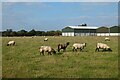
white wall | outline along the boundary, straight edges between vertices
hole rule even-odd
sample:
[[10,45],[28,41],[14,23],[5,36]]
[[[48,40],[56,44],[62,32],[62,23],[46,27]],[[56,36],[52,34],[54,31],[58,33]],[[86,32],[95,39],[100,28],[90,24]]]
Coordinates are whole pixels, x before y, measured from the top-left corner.
[[113,36],[120,36],[120,33],[109,33],[111,34],[107,33],[97,33],[97,36],[110,36],[108,35]]
[[96,36],[96,33],[75,33],[75,36]]
[[99,33],[93,34],[95,33],[89,33],[91,34],[87,33],[86,34],[84,33],[80,33],[68,32],[64,32],[63,31],[62,36],[76,36],[74,35],[79,36],[97,36],[95,35],[100,36],[110,36],[108,35],[113,36],[120,36],[120,33],[109,33],[111,34],[107,33]]
[[74,36],[74,32],[62,32],[62,36]]

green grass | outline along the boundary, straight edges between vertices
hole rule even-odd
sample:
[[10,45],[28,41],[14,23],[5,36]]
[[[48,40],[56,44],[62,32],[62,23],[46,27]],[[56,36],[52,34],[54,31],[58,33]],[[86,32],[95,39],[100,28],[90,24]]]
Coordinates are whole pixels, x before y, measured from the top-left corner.
[[[105,37],[95,37],[90,36],[92,37],[58,37],[52,38],[54,37],[48,37],[49,40],[45,42],[44,41],[44,37],[34,37],[36,38],[27,37],[23,38],[19,37],[3,37],[2,40],[2,77],[5,78],[117,78],[118,76],[118,41],[117,37],[110,37],[111,41],[109,42],[105,42],[104,39]],[[45,54],[45,56],[40,55],[39,52],[39,47],[42,45],[47,45],[51,46],[55,49],[57,49],[57,45],[60,43],[65,43],[69,41],[70,43],[71,44],[67,47],[66,52],[63,53],[62,50],[59,54],[58,51],[56,55],[51,55]],[[109,45],[113,51],[114,52],[95,52],[96,43],[98,42],[102,42],[105,43]],[[78,52],[72,52],[72,46],[74,42],[78,42],[80,43],[85,42],[87,43],[87,47],[81,53],[78,49]],[[16,42],[16,46],[6,46],[6,45],[9,40],[15,40]]]
[[0,78],[2,78],[2,38],[0,36]]

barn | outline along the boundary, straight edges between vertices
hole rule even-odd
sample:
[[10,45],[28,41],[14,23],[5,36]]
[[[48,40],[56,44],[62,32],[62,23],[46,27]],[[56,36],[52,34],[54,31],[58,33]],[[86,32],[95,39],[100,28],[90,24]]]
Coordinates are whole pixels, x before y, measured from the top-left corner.
[[119,31],[120,33],[120,27],[118,26],[106,27],[102,26],[104,27],[100,27],[86,26],[66,26],[66,27],[62,29],[62,36],[119,36],[120,35]]
[[110,27],[109,28],[107,27],[99,27],[96,32],[97,32],[97,36],[119,36],[120,34],[119,35],[120,29],[120,27],[118,26],[114,26]]
[[62,36],[93,36],[97,35],[96,32],[96,31],[98,27],[88,26],[66,26],[66,27],[62,29]]

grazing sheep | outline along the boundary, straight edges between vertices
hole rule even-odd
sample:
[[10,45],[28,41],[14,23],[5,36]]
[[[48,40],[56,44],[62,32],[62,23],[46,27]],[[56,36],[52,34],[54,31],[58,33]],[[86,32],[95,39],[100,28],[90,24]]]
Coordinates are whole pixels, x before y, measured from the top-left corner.
[[111,38],[107,37],[106,36],[105,41],[110,41],[110,39]]
[[65,43],[67,44],[58,44],[58,51],[59,53],[62,48],[64,52],[69,44],[69,42]]
[[45,38],[44,41],[48,41],[48,38]]
[[86,47],[86,43],[80,43],[82,44],[78,43],[74,43],[73,46],[73,53],[75,49],[77,52],[77,49],[80,49],[80,51],[85,48],[83,47]]
[[53,52],[53,54],[56,54],[56,51],[52,48],[49,46],[42,46],[39,48],[40,54],[41,56],[41,52],[44,56],[44,52],[48,52],[48,56],[49,54],[52,55],[51,52]]
[[101,51],[112,51],[110,47],[106,44],[102,43],[97,43],[95,52],[98,51],[99,53],[99,49],[104,49]]
[[15,41],[9,41],[7,44],[7,46],[9,46],[13,45],[14,46],[15,45]]

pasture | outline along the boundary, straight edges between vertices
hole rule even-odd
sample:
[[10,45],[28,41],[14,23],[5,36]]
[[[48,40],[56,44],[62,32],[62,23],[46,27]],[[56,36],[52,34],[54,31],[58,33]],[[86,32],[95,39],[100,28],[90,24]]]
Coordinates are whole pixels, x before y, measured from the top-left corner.
[[[104,37],[88,36],[90,37],[48,37],[48,41],[44,41],[44,37],[37,37],[33,38],[29,37],[3,37],[2,40],[2,77],[5,78],[117,78],[118,76],[118,38],[116,37],[110,37],[110,41],[104,41]],[[39,54],[39,47],[42,45],[47,45],[52,46],[56,51],[57,49],[57,45],[60,43],[67,43],[65,42],[70,42],[70,45],[66,48],[66,52],[62,52],[62,51],[54,55],[48,55],[46,52],[45,56]],[[111,52],[95,52],[96,44],[97,42],[101,42],[105,43],[109,45],[113,51]],[[79,50],[76,52],[72,52],[72,44],[76,42],[81,43],[85,42],[88,44],[87,45],[81,53]],[[14,46],[7,46],[7,42],[10,40],[14,40],[16,43],[16,45]]]

